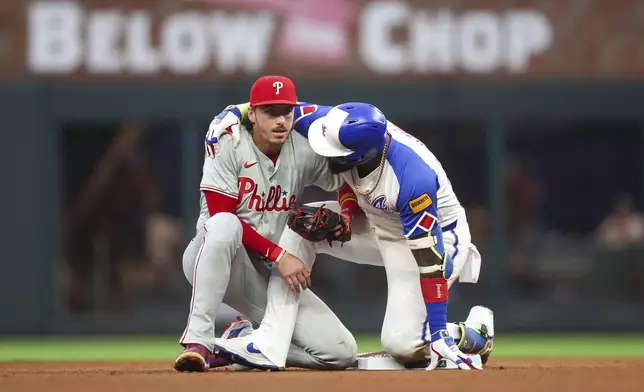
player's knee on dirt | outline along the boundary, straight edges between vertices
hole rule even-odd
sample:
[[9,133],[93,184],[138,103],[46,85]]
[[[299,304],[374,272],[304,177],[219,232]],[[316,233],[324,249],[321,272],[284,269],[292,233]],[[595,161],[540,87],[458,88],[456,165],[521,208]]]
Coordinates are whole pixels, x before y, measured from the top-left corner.
[[425,355],[424,351],[426,346],[409,338],[409,336],[401,331],[393,332],[383,331],[381,338],[381,343],[384,351],[402,364],[417,362],[424,359]]
[[221,246],[232,246],[236,248],[240,246],[242,238],[242,225],[237,216],[233,214],[225,212],[221,212],[212,216],[206,221],[205,226],[207,233],[209,243],[214,243]]

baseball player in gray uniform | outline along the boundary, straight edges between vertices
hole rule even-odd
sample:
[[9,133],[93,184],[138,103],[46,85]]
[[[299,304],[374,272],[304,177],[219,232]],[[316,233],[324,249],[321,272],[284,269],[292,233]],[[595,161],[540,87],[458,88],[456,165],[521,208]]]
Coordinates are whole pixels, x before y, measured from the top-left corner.
[[[251,88],[249,107],[230,107],[212,121],[207,140],[201,185],[201,209],[194,238],[186,248],[183,257],[183,270],[193,288],[187,325],[180,339],[185,350],[177,357],[174,366],[178,371],[206,371],[215,351],[215,318],[222,301],[256,322],[261,322],[267,303],[267,296],[289,301],[298,297],[299,306],[294,325],[292,344],[285,348],[288,352],[286,363],[277,363],[278,367],[293,366],[316,369],[343,369],[353,363],[357,354],[356,340],[332,311],[310,290],[310,267],[280,247],[279,240],[286,223],[289,207],[294,204],[306,186],[315,185],[327,191],[337,191],[343,184],[342,177],[329,173],[326,159],[313,151],[305,137],[293,131],[293,109],[297,104],[295,85],[290,79],[278,76],[265,76],[258,79]],[[233,122],[241,134],[240,143],[233,143],[232,135],[216,135],[212,132],[228,115],[250,120],[247,126]],[[265,343],[259,333],[247,350],[257,352]],[[270,326],[264,326],[269,330],[265,337],[270,340]]]

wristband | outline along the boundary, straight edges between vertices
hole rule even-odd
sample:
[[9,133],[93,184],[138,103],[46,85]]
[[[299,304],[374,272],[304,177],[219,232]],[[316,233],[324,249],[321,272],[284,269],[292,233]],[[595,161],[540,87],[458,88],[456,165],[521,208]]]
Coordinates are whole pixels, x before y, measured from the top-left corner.
[[279,249],[279,253],[275,258],[273,261],[277,264],[279,263],[286,253],[286,251],[285,250],[280,248],[276,248],[276,249],[274,252],[278,250]]

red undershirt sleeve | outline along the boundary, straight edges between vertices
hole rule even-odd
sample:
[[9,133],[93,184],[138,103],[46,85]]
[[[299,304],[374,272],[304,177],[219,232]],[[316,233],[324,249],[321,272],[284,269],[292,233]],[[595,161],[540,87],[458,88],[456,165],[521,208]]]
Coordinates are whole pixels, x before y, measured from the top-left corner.
[[349,213],[352,218],[356,216],[359,212],[360,208],[357,201],[357,197],[350,186],[346,183],[338,192],[338,200],[343,214]]

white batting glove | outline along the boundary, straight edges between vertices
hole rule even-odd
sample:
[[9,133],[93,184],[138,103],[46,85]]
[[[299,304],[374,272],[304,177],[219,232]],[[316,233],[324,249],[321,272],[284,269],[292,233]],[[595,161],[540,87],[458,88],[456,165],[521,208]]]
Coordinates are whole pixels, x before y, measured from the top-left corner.
[[206,144],[212,145],[217,143],[220,137],[224,134],[228,134],[232,135],[234,148],[240,143],[241,123],[241,119],[232,109],[236,107],[234,105],[230,105],[221,113],[214,118],[210,124],[205,140]]
[[449,334],[447,330],[441,330],[436,332],[436,334],[440,334],[441,338],[435,341],[430,344],[430,362],[426,370],[430,371],[436,368],[440,360],[444,359],[453,362],[462,370],[482,370],[482,368],[478,367],[468,356],[461,352],[451,336]]

